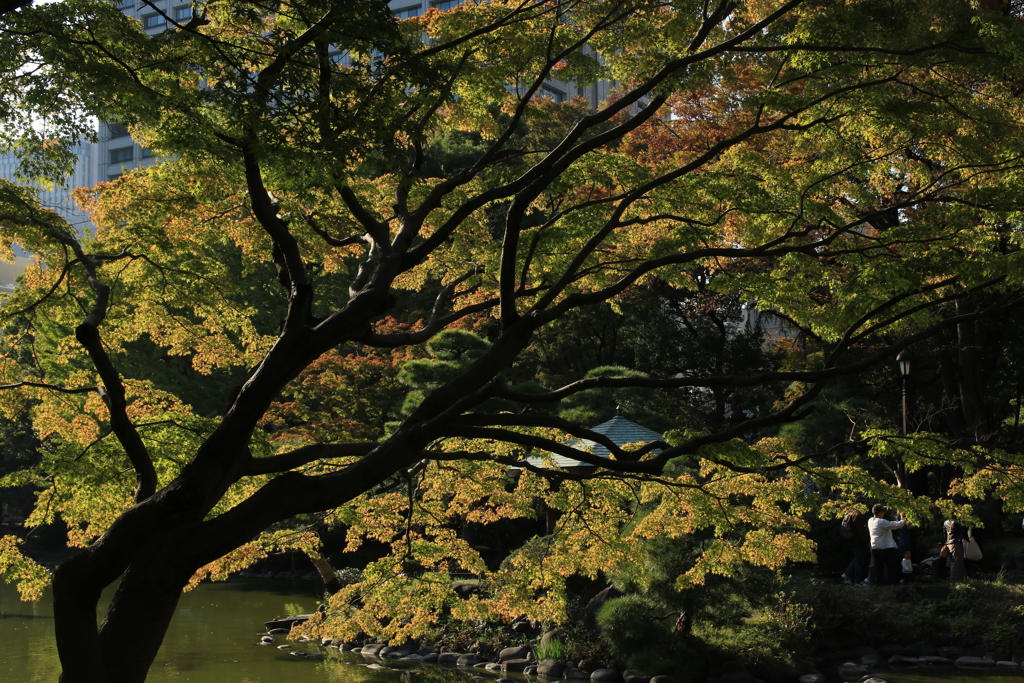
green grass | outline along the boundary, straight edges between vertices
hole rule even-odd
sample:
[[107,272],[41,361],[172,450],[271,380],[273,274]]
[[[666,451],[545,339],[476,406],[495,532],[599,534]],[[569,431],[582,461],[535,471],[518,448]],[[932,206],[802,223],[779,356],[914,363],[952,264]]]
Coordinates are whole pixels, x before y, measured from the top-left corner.
[[546,659],[552,659],[561,660],[566,651],[566,649],[562,641],[557,637],[552,637],[547,644],[539,645],[535,648],[537,661],[542,661]]

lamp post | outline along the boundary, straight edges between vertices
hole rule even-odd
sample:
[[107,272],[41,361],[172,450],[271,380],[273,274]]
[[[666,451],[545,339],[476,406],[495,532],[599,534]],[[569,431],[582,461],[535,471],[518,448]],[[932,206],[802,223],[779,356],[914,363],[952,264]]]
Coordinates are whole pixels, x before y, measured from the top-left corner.
[[907,420],[908,410],[908,382],[911,370],[911,363],[913,359],[913,353],[908,349],[904,349],[898,354],[896,358],[902,380],[902,406],[903,428],[903,436],[906,436],[908,432],[908,424]]

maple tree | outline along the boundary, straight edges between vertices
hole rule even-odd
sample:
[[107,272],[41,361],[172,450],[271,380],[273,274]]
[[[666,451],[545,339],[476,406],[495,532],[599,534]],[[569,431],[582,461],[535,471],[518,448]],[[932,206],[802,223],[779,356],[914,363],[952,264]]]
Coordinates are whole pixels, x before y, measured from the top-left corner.
[[[0,400],[8,416],[27,409],[50,448],[38,466],[5,477],[3,484],[41,487],[31,524],[63,518],[76,553],[52,574],[56,635],[65,683],[144,681],[183,588],[205,577],[221,577],[282,546],[318,553],[317,537],[282,526],[297,515],[319,514],[349,525],[351,545],[372,537],[395,548],[331,603],[343,619],[334,629],[397,639],[419,635],[445,609],[460,618],[564,618],[566,577],[628,571],[623,562],[648,539],[709,532],[676,584],[682,591],[744,563],[773,568],[813,556],[804,516],[820,503],[805,496],[806,479],[897,500],[922,515],[925,503],[856,467],[826,463],[779,437],[746,444],[741,437],[800,417],[829,380],[857,373],[942,330],[1020,305],[1016,212],[1021,153],[1019,21],[985,6],[942,0],[917,3],[801,1],[491,0],[396,21],[382,2],[199,2],[193,19],[152,37],[108,3],[73,0],[3,13],[4,65],[44,64],[53,92],[73,84],[85,110],[122,123],[166,161],[82,192],[98,233],[79,236],[22,190],[4,185],[0,234],[36,255],[23,285],[3,306],[11,325]],[[823,343],[801,368],[748,373],[593,376],[538,390],[523,363],[536,336],[581,308],[606,304],[655,279],[685,291],[702,287],[709,272],[720,295],[752,298],[803,326]],[[592,389],[702,390],[788,384],[774,408],[738,425],[696,432],[681,424],[661,450],[622,448],[545,408]],[[449,523],[455,517],[483,523],[535,514],[537,500],[562,513],[558,534],[526,544],[492,572]],[[418,361],[420,370],[443,368],[391,426],[379,425],[399,367]],[[0,568],[30,591],[47,576],[7,538],[0,547]],[[544,88],[555,79],[571,84],[616,83],[608,102],[556,101]],[[484,342],[454,359],[415,350],[445,334],[472,328]],[[462,601],[450,588],[455,568],[487,575],[490,595]],[[381,397],[323,395],[333,372],[358,388],[362,372]],[[594,466],[592,473],[556,473],[528,457],[559,453]],[[985,306],[941,318],[940,305],[983,290],[993,292]],[[1012,473],[981,468],[971,485],[1004,487],[1012,501]],[[221,412],[204,411],[184,391],[219,392]],[[1,92],[11,111],[33,111],[22,89]],[[110,608],[97,627],[99,591],[119,580]],[[580,437],[608,445],[613,457],[602,459],[577,446]],[[398,312],[413,323],[400,329],[386,317]],[[163,363],[182,379],[150,371]]]

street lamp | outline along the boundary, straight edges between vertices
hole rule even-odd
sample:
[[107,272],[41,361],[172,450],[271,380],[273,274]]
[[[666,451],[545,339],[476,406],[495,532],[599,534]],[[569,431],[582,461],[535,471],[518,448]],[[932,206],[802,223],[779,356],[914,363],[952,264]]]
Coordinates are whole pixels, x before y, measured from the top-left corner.
[[908,430],[907,416],[908,412],[908,382],[911,370],[911,363],[913,359],[913,353],[908,349],[904,349],[898,354],[896,358],[902,380],[902,401],[903,423],[903,436],[907,436]]

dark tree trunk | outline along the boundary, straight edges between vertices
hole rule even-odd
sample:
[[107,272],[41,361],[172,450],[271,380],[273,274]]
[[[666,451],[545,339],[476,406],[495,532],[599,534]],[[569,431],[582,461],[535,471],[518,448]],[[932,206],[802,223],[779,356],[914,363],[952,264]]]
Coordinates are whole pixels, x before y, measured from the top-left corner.
[[[960,404],[962,408],[967,432],[966,436],[975,443],[984,444],[991,440],[992,435],[986,403],[985,380],[987,374],[976,333],[976,322],[972,320],[960,324],[957,328],[960,371]],[[975,312],[973,304],[965,298],[957,299],[956,308],[958,316]]]

